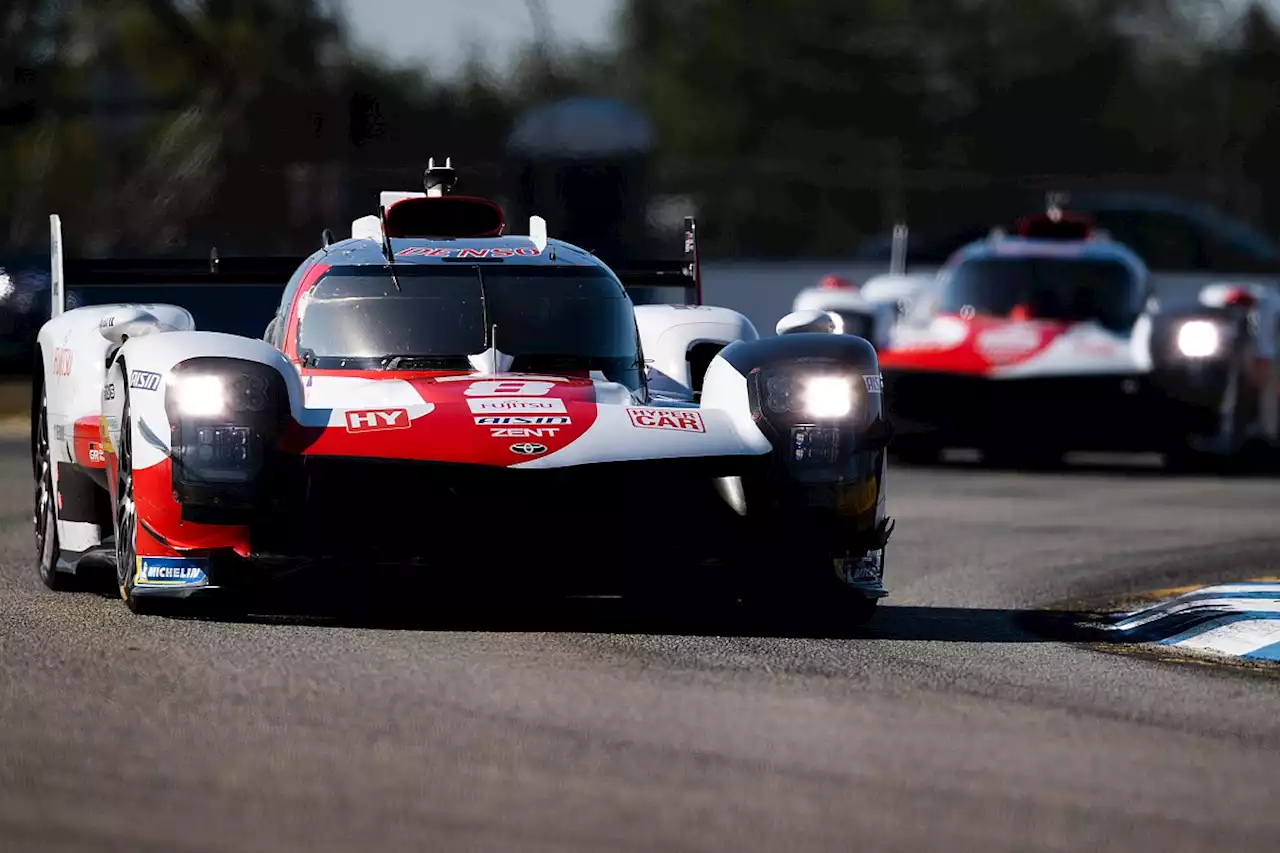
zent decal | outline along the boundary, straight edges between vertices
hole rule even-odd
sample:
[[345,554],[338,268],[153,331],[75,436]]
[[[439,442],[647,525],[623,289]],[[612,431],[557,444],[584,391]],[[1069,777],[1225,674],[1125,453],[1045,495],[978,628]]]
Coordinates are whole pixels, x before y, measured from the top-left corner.
[[523,455],[537,455],[545,453],[547,450],[546,446],[536,443],[518,443],[510,446],[510,450],[515,453]]
[[88,458],[91,463],[105,463],[105,456],[101,444],[94,442],[88,442]]
[[137,370],[133,370],[130,376],[130,383],[129,387],[142,390],[153,391],[158,390],[161,380],[161,376],[159,373]]
[[476,424],[483,425],[562,425],[570,424],[570,418],[566,416],[479,416],[474,419]]
[[372,410],[359,410],[349,411],[345,413],[347,431],[352,433],[407,429],[412,425],[406,409],[400,409]]
[[490,397],[533,396],[542,396],[547,394],[555,387],[554,383],[541,381],[505,380],[489,380],[475,382],[465,390],[465,396]]
[[661,429],[702,433],[706,430],[700,413],[689,411],[637,408],[629,408],[627,411],[633,426],[638,428]]
[[139,556],[135,578],[135,584],[139,586],[160,586],[173,587],[206,585],[208,581],[206,570],[208,563],[207,559],[153,557]]
[[564,401],[559,398],[527,398],[512,397],[502,398],[495,397],[491,398],[471,399],[467,401],[472,414],[541,414],[568,413]]
[[553,437],[559,432],[559,427],[541,428],[515,427],[500,427],[491,429],[491,437],[516,438],[530,438]]
[[116,396],[115,383],[109,383],[104,386],[103,396],[103,400],[107,401],[115,399]]
[[878,375],[864,375],[863,379],[868,393],[882,393],[882,377]]
[[54,349],[53,360],[53,371],[56,376],[69,376],[72,368],[72,363],[73,351],[68,348],[58,347]]

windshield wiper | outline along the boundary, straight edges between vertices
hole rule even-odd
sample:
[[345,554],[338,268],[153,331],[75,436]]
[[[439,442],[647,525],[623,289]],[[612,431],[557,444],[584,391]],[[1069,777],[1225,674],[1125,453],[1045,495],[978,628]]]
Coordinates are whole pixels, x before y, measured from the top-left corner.
[[469,365],[465,357],[432,355],[406,354],[408,355],[390,355],[382,357],[378,362],[379,367],[386,370],[409,369],[466,369]]

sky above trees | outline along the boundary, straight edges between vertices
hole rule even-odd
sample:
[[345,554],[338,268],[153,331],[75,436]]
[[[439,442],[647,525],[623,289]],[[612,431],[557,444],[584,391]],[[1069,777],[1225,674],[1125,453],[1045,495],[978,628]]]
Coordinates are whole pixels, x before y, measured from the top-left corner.
[[[497,70],[507,70],[518,54],[534,37],[530,4],[523,0],[341,0],[354,38],[362,46],[377,49],[395,64],[424,65],[435,75],[453,78],[464,66],[474,50]],[[576,45],[602,46],[613,40],[613,21],[621,4],[618,0],[541,0],[558,47],[571,48]]]

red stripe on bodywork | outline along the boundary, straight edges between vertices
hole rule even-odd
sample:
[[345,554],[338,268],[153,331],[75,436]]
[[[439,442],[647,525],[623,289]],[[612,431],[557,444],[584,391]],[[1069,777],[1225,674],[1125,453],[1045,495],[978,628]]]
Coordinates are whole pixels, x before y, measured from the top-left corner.
[[[557,381],[535,376],[430,376],[376,371],[376,378],[407,381],[425,402],[433,403],[435,409],[413,420],[407,428],[399,428],[398,406],[358,407],[354,423],[347,420],[354,413],[346,411],[341,422],[322,428],[302,428],[287,432],[280,445],[287,452],[316,455],[432,461],[505,467],[562,449],[581,437],[595,423],[597,412],[594,382],[585,378],[562,378]],[[512,450],[513,444],[545,447],[541,452],[521,453]]]
[[78,419],[73,425],[73,457],[77,465],[87,468],[106,469],[106,458],[101,435],[101,419],[97,416]]
[[323,275],[331,269],[330,265],[317,263],[306,272],[300,282],[289,309],[282,349],[285,355],[296,362],[297,358],[296,343],[298,324],[298,306],[304,297],[316,284]]
[[942,346],[919,344],[897,347],[891,345],[878,354],[881,369],[932,371],[968,375],[986,375],[996,369],[1024,363],[1041,354],[1055,341],[1071,328],[1073,324],[1047,321],[1016,322],[1001,318],[949,318],[967,325],[966,335],[959,343]]
[[249,555],[249,527],[242,525],[218,525],[198,523],[182,520],[181,505],[175,500],[172,482],[172,461],[167,456],[161,463],[133,471],[134,499],[139,520],[157,534],[159,538],[150,536],[139,524],[138,543],[138,554],[148,556],[173,556],[188,551],[231,549],[243,556]]

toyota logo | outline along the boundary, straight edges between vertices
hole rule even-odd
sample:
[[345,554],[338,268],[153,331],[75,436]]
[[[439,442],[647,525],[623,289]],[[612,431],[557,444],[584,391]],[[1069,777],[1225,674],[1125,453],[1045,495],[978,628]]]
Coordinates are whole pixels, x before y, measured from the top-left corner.
[[547,449],[545,445],[534,443],[518,443],[510,446],[510,450],[515,453],[523,455],[537,455],[545,453]]

